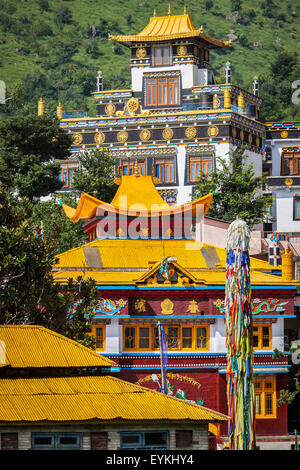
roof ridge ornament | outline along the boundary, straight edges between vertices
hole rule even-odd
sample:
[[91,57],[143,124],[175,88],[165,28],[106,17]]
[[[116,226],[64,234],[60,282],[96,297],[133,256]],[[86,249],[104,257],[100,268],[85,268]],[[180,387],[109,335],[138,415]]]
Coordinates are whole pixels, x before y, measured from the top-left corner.
[[154,7],[153,16],[154,17],[156,17],[156,9]]
[[171,16],[171,4],[169,4],[168,9],[168,16]]
[[184,4],[184,15],[188,14],[187,13],[186,6]]

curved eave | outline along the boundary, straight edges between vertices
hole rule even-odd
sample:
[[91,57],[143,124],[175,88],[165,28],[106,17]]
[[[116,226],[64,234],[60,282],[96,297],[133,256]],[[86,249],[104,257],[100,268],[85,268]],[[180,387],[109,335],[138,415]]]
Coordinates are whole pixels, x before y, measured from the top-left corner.
[[231,47],[231,41],[224,41],[218,40],[207,35],[202,32],[202,30],[196,30],[191,32],[171,34],[167,34],[152,36],[142,36],[138,35],[124,36],[114,36],[109,34],[108,39],[122,44],[129,48],[133,43],[139,43],[157,42],[174,40],[181,39],[185,39],[197,37],[204,40],[208,43],[213,47]]
[[[76,209],[73,208],[64,204],[62,206],[68,218],[73,222],[77,222],[81,219],[93,219],[96,215],[97,209],[101,206],[102,210],[110,213],[130,217],[137,217],[145,218],[182,214],[192,212],[192,216],[196,218],[199,206],[204,205],[204,212],[203,216],[207,215],[213,196],[211,193],[192,202],[175,207],[170,206],[169,208],[162,209],[158,211],[147,211],[139,210],[137,205],[134,210],[123,209],[108,203],[103,202],[84,193],[82,194]],[[198,213],[200,217],[202,214]]]

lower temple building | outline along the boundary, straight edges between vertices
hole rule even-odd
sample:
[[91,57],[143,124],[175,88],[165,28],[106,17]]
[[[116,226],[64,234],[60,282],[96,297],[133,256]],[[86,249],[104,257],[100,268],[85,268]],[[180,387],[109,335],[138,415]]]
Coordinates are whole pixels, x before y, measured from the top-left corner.
[[[167,382],[169,395],[227,414],[226,379],[226,332],[224,303],[226,274],[226,250],[201,241],[201,217],[206,216],[213,194],[181,206],[170,206],[161,197],[155,187],[151,176],[143,176],[136,171],[134,175],[116,179],[119,188],[111,204],[105,203],[85,194],[81,198],[76,209],[64,206],[67,216],[75,222],[83,218],[91,242],[61,254],[53,272],[56,282],[67,283],[69,279],[81,276],[94,279],[100,291],[100,299],[96,309],[91,332],[95,336],[97,352],[115,362],[113,376],[159,392],[162,380],[159,341],[158,324],[163,323],[168,351]],[[289,432],[287,405],[277,407],[276,403],[281,391],[294,383],[287,346],[288,338],[298,326],[294,310],[298,283],[293,280],[293,258],[288,249],[282,256],[282,265],[275,267],[260,259],[250,258],[253,322],[254,374],[257,446],[261,449],[290,449],[295,439]],[[215,448],[222,448],[227,439],[227,421],[209,427]]]
[[137,449],[178,450],[182,449],[207,450],[210,444],[208,427],[227,420],[227,416],[214,411],[185,402],[111,376],[112,361],[81,345],[48,329],[32,325],[2,325],[0,331],[0,450],[104,450]]

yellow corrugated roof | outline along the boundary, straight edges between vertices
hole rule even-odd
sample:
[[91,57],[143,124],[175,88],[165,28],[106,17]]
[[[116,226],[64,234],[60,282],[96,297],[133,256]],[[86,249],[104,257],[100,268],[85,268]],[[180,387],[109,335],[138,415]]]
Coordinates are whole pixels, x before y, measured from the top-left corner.
[[203,407],[172,397],[166,396],[158,392],[108,376],[86,376],[84,377],[28,378],[16,379],[0,379],[0,422],[18,422],[61,421],[114,420],[152,420],[156,421],[167,420],[175,420],[182,421],[191,420],[201,422],[216,422],[227,421],[227,416]]
[[[154,264],[159,263],[164,257],[177,257],[177,264],[187,271],[191,270],[191,274],[205,284],[225,284],[226,256],[225,249],[192,240],[167,240],[99,239],[68,251],[58,256],[58,271],[54,272],[55,281],[65,282],[69,278],[75,278],[82,274],[85,278],[92,277],[98,284],[133,284],[152,268]],[[269,274],[274,268],[265,261],[250,257],[251,279],[252,284],[295,284],[295,282],[284,282],[281,276],[276,276]],[[89,266],[84,252],[89,247],[96,251],[95,262],[93,267],[89,259]]]
[[204,34],[202,25],[198,30],[193,24],[189,14],[184,14],[182,15],[172,15],[157,17],[155,16],[150,18],[148,25],[139,33],[135,35],[124,35],[114,36],[109,34],[109,39],[114,41],[126,43],[137,42],[155,42],[175,39],[197,37],[201,37],[211,44],[220,47],[229,46],[231,45],[230,41],[221,41]]
[[114,365],[114,362],[83,346],[75,341],[43,327],[34,325],[2,325],[0,328],[0,367],[10,366],[15,368],[42,367],[108,367]]

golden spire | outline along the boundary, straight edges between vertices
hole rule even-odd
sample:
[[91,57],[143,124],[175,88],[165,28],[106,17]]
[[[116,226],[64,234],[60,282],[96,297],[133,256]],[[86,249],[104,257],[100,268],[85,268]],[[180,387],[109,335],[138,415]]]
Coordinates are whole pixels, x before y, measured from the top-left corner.
[[240,94],[238,96],[238,107],[242,109],[243,111],[245,107],[245,105],[244,94],[243,96],[242,92],[240,92]]
[[231,99],[230,88],[225,88],[224,91],[224,108],[227,109],[231,109]]
[[153,16],[154,17],[156,17],[156,9],[154,7]]
[[186,15],[187,14],[186,7],[185,5],[184,7],[184,15]]
[[168,12],[168,16],[172,15],[171,14],[171,6],[169,3]]
[[139,176],[139,171],[137,158],[135,161],[134,172],[134,176]]
[[40,116],[44,114],[45,106],[44,101],[41,97],[38,103],[38,116]]
[[57,108],[57,116],[59,120],[61,120],[63,116],[63,109],[61,105],[61,104],[60,102]]

